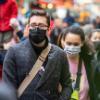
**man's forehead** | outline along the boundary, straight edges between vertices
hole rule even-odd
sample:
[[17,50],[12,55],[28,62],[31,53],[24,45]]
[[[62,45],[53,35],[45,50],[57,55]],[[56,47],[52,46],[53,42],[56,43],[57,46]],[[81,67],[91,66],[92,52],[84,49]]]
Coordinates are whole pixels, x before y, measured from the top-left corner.
[[32,16],[30,19],[30,23],[42,23],[47,24],[47,20],[45,16]]

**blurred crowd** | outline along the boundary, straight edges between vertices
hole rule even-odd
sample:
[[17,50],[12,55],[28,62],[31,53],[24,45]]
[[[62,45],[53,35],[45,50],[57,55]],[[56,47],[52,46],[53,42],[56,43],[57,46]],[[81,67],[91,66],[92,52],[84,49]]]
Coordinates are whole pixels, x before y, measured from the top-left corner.
[[[51,13],[50,14],[47,10],[49,17],[50,15],[50,26],[48,34],[48,38],[51,43],[58,46],[62,49],[68,54],[73,54],[74,56],[75,57],[69,55],[68,57],[69,65],[71,66],[73,63],[74,62],[69,59],[76,60],[77,62],[77,56],[74,55],[74,53],[76,54],[81,52],[82,56],[83,60],[84,58],[84,64],[85,62],[88,67],[90,66],[89,63],[91,62],[93,67],[94,80],[93,80],[88,79],[88,81],[93,81],[95,82],[95,86],[96,94],[98,94],[97,100],[100,100],[100,17],[99,15],[92,18],[88,11],[86,10],[81,11],[78,15],[73,14],[71,9],[65,9],[65,15],[63,18],[59,15],[57,14],[56,10]],[[28,11],[24,6],[18,6],[17,2],[14,0],[0,0],[0,75],[2,72],[2,67],[4,59],[6,53],[9,48],[10,47],[25,40],[29,37],[29,24],[28,26],[29,21],[28,19],[30,16],[31,12],[34,12],[36,8],[37,9],[40,10],[40,9],[44,10],[38,2],[38,0],[34,2],[32,1],[28,3],[29,7]],[[83,67],[83,74],[84,72],[83,79],[83,83],[81,83],[81,86],[83,86],[83,89],[86,85],[86,88],[82,90],[81,91],[81,92],[85,91],[85,93],[82,94],[85,95],[87,88],[88,90],[90,84],[88,84],[85,74],[89,74],[93,72],[91,71],[86,73]],[[9,88],[7,87],[1,85],[5,83],[1,83],[0,86],[0,100],[14,100],[16,99],[11,99],[5,98],[7,99],[1,99],[1,92],[4,94],[5,91],[2,92],[3,88],[4,87],[4,90]],[[72,77],[76,69],[75,69],[71,67],[70,69],[71,75]],[[83,51],[80,51],[80,47],[83,46]],[[7,95],[9,98],[9,93],[8,93],[4,95]],[[72,45],[74,46],[70,47],[68,47]],[[74,80],[74,77],[71,78]],[[76,47],[76,48],[73,47],[77,46]],[[88,71],[90,70],[88,69],[87,69]]]

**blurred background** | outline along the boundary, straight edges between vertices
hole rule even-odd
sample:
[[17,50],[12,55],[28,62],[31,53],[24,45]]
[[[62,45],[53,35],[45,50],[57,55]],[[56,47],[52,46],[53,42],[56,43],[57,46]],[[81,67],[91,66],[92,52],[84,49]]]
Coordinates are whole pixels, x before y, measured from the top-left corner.
[[80,21],[82,21],[82,17],[90,17],[91,15],[91,18],[95,18],[95,17],[100,15],[99,10],[100,12],[100,0],[17,0],[19,7],[19,12],[23,13],[21,14],[26,14],[26,12],[30,9],[30,5],[31,7],[33,2],[33,6],[35,6],[39,7],[39,6],[44,9],[48,11],[50,14],[54,15],[55,12],[59,17],[64,18],[68,9],[70,10],[72,15],[75,17],[81,18],[80,19]]
[[39,9],[41,8],[46,10],[51,17],[51,19],[54,19],[58,17],[59,18],[62,20],[67,17],[68,12],[70,12],[70,16],[71,16],[76,20],[74,21],[82,25],[92,23],[90,22],[94,22],[94,20],[100,20],[99,15],[100,17],[100,0],[17,0],[18,5],[19,9],[18,20],[20,21],[20,25],[22,25],[21,29],[22,28],[23,28],[25,24],[26,22],[27,24],[27,18],[29,17],[30,11],[30,10]]

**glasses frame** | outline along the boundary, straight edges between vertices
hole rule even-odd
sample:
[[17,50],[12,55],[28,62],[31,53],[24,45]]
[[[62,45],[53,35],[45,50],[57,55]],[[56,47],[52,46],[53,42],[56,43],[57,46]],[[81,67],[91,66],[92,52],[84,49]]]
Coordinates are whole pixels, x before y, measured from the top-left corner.
[[37,27],[41,29],[46,30],[48,29],[48,25],[46,25],[42,23],[36,24],[37,23],[32,23],[28,25],[33,29],[37,28]]

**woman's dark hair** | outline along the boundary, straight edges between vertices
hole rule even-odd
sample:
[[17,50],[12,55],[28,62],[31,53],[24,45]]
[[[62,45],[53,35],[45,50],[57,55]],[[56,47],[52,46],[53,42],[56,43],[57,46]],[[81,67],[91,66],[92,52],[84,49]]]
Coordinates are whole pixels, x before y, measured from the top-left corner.
[[32,10],[29,18],[29,22],[30,22],[30,18],[33,16],[39,16],[46,17],[48,26],[50,26],[50,16],[43,10]]
[[75,34],[80,36],[82,41],[86,40],[85,39],[84,31],[79,27],[71,26],[73,27],[71,27],[64,29],[63,34],[64,32],[63,36],[63,40],[65,40],[66,35],[69,33]]
[[89,39],[92,37],[93,33],[97,32],[100,33],[100,29],[94,29],[89,33],[88,38]]
[[85,35],[83,29],[79,27],[72,26],[72,27],[67,28],[62,32],[63,34],[62,38],[64,41],[67,35],[68,34],[72,34],[79,35],[81,39],[82,42],[84,43],[81,49],[81,51],[80,56],[84,59],[91,53],[90,50],[89,46],[86,42],[85,39]]

